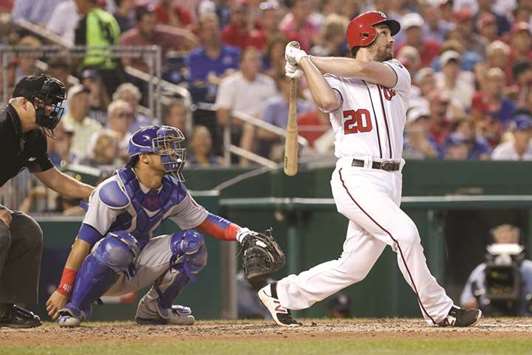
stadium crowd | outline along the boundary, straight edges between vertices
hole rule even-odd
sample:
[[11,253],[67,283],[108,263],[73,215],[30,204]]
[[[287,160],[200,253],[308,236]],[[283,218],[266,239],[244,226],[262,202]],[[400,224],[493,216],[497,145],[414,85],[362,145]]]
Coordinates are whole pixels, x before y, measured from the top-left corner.
[[[115,45],[132,46],[159,45],[163,56],[163,78],[189,89],[195,105],[187,105],[182,98],[172,97],[164,107],[161,122],[181,129],[189,140],[188,163],[192,166],[214,166],[223,164],[222,130],[229,125],[232,143],[275,161],[281,159],[280,136],[231,117],[234,112],[246,114],[282,128],[286,127],[288,106],[288,82],[284,75],[284,47],[288,41],[297,40],[306,51],[317,56],[346,56],[345,28],[352,17],[368,9],[379,9],[400,22],[403,29],[395,39],[395,55],[411,73],[413,86],[407,118],[404,157],[410,159],[487,159],[532,160],[532,133],[531,2],[523,0],[286,0],[10,0],[0,0],[2,43],[37,49],[43,44],[43,39],[9,24],[22,18],[57,34],[69,45]],[[123,69],[127,65],[147,72],[148,64],[143,57],[108,58],[103,54],[86,55],[81,61],[71,60],[68,56],[51,58],[21,53],[8,66],[8,87],[25,75],[39,73],[37,58],[48,63],[48,73],[66,82],[69,75],[77,76],[79,84],[69,85],[66,114],[48,147],[55,163],[74,162],[112,170],[125,159],[128,137],[138,128],[155,120],[140,109],[146,101],[145,88],[127,77]],[[315,108],[302,83],[297,102],[300,131],[310,144],[303,154],[319,156],[332,155],[333,138],[327,116]],[[250,164],[243,159],[234,163]]]

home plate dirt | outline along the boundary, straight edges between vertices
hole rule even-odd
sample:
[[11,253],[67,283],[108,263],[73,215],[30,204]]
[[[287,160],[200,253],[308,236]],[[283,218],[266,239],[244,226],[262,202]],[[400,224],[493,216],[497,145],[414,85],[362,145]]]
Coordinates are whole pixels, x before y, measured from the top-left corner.
[[428,326],[422,319],[350,319],[346,320],[328,319],[303,319],[304,326],[297,328],[281,328],[274,325],[269,321],[246,320],[224,321],[198,321],[194,326],[139,326],[132,322],[86,322],[81,327],[71,329],[61,328],[53,323],[45,323],[40,328],[20,330],[0,328],[0,345],[37,345],[42,344],[57,345],[67,343],[98,343],[126,341],[158,341],[165,340],[172,341],[199,338],[206,340],[237,338],[247,339],[300,338],[344,338],[353,337],[411,338],[460,336],[478,338],[487,337],[509,337],[513,338],[532,337],[532,318],[484,318],[476,326],[469,328],[441,328]]

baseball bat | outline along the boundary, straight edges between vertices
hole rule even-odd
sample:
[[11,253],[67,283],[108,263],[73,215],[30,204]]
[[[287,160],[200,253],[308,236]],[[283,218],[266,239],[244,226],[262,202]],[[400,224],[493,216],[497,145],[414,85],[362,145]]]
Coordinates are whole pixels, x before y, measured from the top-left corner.
[[298,144],[297,140],[298,136],[297,117],[297,109],[296,105],[297,95],[297,79],[290,79],[290,89],[288,107],[288,116],[287,129],[285,141],[284,164],[284,173],[289,176],[293,176],[297,174],[298,168]]

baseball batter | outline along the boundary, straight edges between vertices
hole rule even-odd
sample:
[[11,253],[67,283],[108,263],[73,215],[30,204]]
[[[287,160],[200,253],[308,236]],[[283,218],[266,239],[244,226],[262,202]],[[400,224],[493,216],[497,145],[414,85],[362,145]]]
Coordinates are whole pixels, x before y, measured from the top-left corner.
[[287,60],[286,75],[293,78],[304,74],[315,102],[320,109],[329,113],[335,136],[335,154],[338,159],[331,180],[331,187],[337,210],[349,220],[346,238],[340,258],[320,264],[297,275],[291,275],[260,290],[258,295],[278,325],[285,326],[296,326],[300,324],[291,317],[290,310],[305,309],[348,286],[364,279],[388,244],[395,251],[399,268],[416,297],[423,316],[429,324],[444,326],[471,326],[481,317],[480,310],[464,310],[456,307],[429,271],[416,225],[400,208],[401,193],[403,132],[411,82],[408,71],[392,56],[394,36],[400,29],[400,24],[379,11],[369,11],[351,20],[347,30],[347,40],[354,58],[337,58],[311,57],[292,43],[287,46],[285,54]]
[[[66,263],[59,286],[47,302],[47,311],[62,327],[76,327],[89,316],[92,304],[103,295],[120,295],[147,287],[152,287],[139,302],[135,318],[139,324],[192,324],[195,320],[189,307],[173,305],[174,299],[185,286],[196,277],[207,262],[207,253],[202,232],[222,240],[243,242],[257,233],[241,227],[209,212],[195,202],[183,184],[182,171],[185,160],[185,149],[180,147],[185,138],[179,129],[167,126],[150,126],[135,132],[129,142],[129,163],[98,186],[91,196],[87,212]],[[167,218],[173,220],[183,231],[154,237],[154,230]]]

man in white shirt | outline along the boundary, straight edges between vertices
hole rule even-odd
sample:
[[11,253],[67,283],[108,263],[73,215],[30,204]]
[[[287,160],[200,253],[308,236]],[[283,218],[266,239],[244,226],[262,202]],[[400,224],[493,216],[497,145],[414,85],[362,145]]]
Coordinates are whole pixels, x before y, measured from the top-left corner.
[[99,131],[102,127],[100,123],[93,119],[88,117],[89,107],[89,89],[82,85],[76,85],[68,90],[68,111],[63,120],[63,123],[65,127],[73,132],[71,151],[77,161],[86,157],[88,152],[87,150],[91,137],[95,132]]
[[456,307],[431,273],[427,265],[417,227],[407,214],[400,209],[403,159],[403,137],[411,85],[410,74],[398,60],[393,58],[394,35],[400,31],[400,24],[379,11],[368,11],[354,18],[348,26],[347,39],[353,58],[317,57],[309,56],[292,42],[287,45],[285,55],[287,62],[286,75],[295,79],[304,74],[314,101],[320,110],[328,112],[335,136],[335,155],[338,160],[330,181],[333,197],[338,211],[349,220],[343,250],[339,258],[320,264],[298,274],[292,274],[259,290],[259,297],[278,325],[288,327],[301,325],[290,316],[290,310],[304,309],[365,278],[387,246],[396,252],[399,269],[415,295],[423,316],[430,325],[466,327],[477,323],[482,313],[478,310],[466,310]]
[[250,115],[256,118],[261,118],[267,99],[277,94],[274,81],[266,75],[259,73],[260,67],[260,56],[256,49],[252,48],[247,48],[241,56],[240,71],[230,75],[222,80],[218,92],[215,105],[217,110],[217,114],[218,124],[224,128],[230,123],[231,129],[232,141],[240,142],[240,147],[247,150],[253,150],[253,142],[254,130],[251,125],[245,124],[239,120],[231,120],[231,113],[235,111]]
[[529,113],[524,113],[516,116],[511,124],[513,140],[499,144],[494,150],[491,157],[494,160],[532,160],[532,119]]

